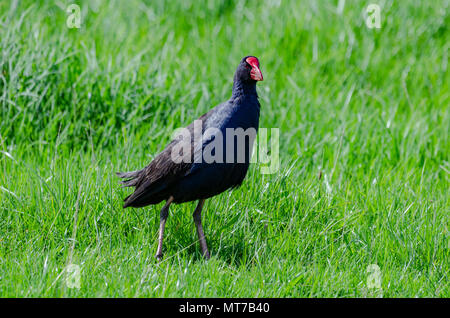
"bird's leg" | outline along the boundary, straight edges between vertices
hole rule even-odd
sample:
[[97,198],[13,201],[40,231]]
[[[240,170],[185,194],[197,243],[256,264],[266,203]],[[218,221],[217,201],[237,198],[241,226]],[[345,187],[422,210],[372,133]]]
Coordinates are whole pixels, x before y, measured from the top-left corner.
[[195,223],[202,253],[202,254],[206,259],[210,259],[210,254],[208,250],[205,237],[202,226],[201,219],[201,213],[205,200],[206,199],[203,199],[199,200],[198,204],[193,214],[194,223]]
[[171,196],[166,202],[160,213],[160,223],[159,234],[158,247],[157,252],[155,257],[159,260],[161,260],[162,256],[162,249],[164,230],[166,221],[168,216],[169,208],[169,207],[172,202],[174,198]]

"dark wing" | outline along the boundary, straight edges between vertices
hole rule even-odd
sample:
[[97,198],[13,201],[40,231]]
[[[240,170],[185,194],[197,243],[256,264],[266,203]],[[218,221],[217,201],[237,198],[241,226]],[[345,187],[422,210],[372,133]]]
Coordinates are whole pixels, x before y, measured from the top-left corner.
[[[131,206],[134,207],[141,207],[151,204],[155,204],[168,199],[171,194],[171,190],[173,185],[187,174],[189,173],[194,159],[194,141],[181,134],[178,137],[171,141],[163,151],[144,169],[132,172],[121,173],[117,173],[118,176],[127,179],[121,182],[126,186],[132,186],[136,187],[135,192],[125,199],[124,208]],[[194,122],[186,128],[192,138],[193,139],[194,133]],[[214,110],[214,109],[201,116],[198,120],[204,122]],[[183,149],[190,149],[189,153],[184,154]],[[186,156],[185,160],[181,160],[182,156]]]
[[178,144],[178,141],[173,141],[146,167],[139,171],[138,175],[132,179],[123,182],[125,186],[135,186],[136,188],[134,193],[133,193],[125,199],[124,208],[129,206],[138,207],[159,203],[161,201],[169,198],[171,186],[181,177],[188,172],[192,163],[190,162],[181,162],[177,163],[172,160],[171,154],[174,146]]

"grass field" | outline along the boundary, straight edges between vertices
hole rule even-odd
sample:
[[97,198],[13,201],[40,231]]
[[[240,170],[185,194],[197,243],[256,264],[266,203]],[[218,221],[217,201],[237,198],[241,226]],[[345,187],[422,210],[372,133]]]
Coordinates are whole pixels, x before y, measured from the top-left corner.
[[[0,296],[6,297],[203,297],[450,297],[449,268],[450,91],[449,87],[450,1],[166,1],[73,1],[81,6],[81,29],[66,27],[68,1],[13,1],[0,2]],[[202,218],[212,258],[207,262],[202,259],[192,218],[195,203],[172,205],[166,229],[165,258],[159,264],[155,259],[160,205],[141,209],[122,209],[122,200],[130,191],[120,187],[113,172],[142,168],[167,144],[174,129],[184,126],[230,96],[233,72],[242,57],[255,54],[260,60],[264,81],[257,85],[262,105],[260,127],[280,129],[280,169],[276,174],[262,175],[259,164],[253,164],[242,186],[207,201]],[[381,5],[381,29],[368,29],[363,12],[370,2]],[[66,266],[74,264],[81,268],[80,289],[68,284]],[[379,288],[370,283],[380,277]]]

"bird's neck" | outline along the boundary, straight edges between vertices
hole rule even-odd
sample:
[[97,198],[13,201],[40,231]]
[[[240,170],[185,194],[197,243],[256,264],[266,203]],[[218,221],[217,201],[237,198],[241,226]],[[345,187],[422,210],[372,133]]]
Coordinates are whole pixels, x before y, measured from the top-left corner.
[[244,96],[252,96],[258,97],[256,90],[256,81],[242,81],[235,78],[232,91],[232,99],[233,99]]

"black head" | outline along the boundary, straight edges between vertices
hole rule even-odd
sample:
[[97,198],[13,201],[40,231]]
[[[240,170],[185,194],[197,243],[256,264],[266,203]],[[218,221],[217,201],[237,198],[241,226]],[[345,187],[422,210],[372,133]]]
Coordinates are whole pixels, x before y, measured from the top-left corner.
[[242,82],[251,82],[262,81],[263,77],[259,67],[259,61],[256,57],[252,56],[245,56],[241,61],[236,71],[235,76],[235,80],[238,80]]

